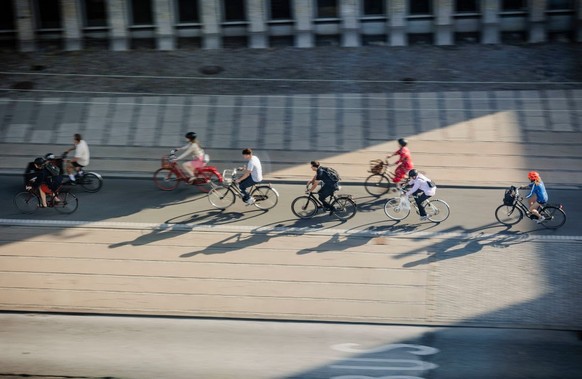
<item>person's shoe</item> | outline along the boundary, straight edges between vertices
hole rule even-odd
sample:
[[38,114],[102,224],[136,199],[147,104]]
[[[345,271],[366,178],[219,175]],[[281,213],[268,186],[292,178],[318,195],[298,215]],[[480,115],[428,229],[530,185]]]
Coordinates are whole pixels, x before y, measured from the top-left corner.
[[535,219],[536,223],[540,224],[541,223],[545,220],[545,217],[544,216],[540,216],[536,221]]
[[61,202],[61,200],[58,196],[54,196],[53,201],[59,203],[57,202]]
[[427,221],[428,219],[428,217],[426,216],[420,216],[420,221]]
[[251,197],[246,201],[245,202],[247,206],[254,204],[256,202],[254,198],[252,197]]

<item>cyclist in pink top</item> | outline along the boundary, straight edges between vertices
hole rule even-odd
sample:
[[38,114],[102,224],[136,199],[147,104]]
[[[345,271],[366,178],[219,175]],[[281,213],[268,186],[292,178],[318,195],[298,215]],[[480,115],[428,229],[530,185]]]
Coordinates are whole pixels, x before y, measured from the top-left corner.
[[408,143],[406,139],[402,138],[398,139],[398,141],[400,148],[391,155],[387,156],[387,159],[399,154],[399,160],[395,162],[395,165],[398,165],[395,170],[393,181],[396,184],[397,188],[400,188],[400,183],[406,176],[410,170],[414,168],[414,165],[412,161],[410,150],[406,147]]

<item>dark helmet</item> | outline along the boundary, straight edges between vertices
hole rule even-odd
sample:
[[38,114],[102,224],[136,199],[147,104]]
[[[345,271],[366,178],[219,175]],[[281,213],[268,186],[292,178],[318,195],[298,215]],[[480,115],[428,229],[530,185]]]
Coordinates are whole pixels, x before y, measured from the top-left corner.
[[188,132],[187,134],[186,132],[185,138],[189,139],[191,140],[196,139],[197,136],[195,132]]
[[44,158],[47,160],[51,160],[55,159],[55,155],[52,153],[49,153],[45,154]]
[[406,139],[402,138],[398,139],[398,142],[400,146],[405,147],[408,143]]
[[34,160],[34,164],[36,165],[40,165],[39,166],[44,164],[45,163],[45,159],[42,157],[38,157]]
[[418,176],[418,174],[417,170],[413,169],[411,169],[408,173],[409,177],[412,177],[413,178]]

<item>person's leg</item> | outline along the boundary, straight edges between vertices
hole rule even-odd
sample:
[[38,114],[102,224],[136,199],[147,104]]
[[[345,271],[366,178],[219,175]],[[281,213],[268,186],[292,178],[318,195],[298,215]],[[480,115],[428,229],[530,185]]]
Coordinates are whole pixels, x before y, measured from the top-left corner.
[[191,161],[187,161],[182,164],[182,166],[186,172],[189,176],[190,177],[192,177],[194,174],[194,170]]
[[239,183],[239,188],[243,196],[242,199],[243,201],[248,202],[250,198],[250,196],[247,191],[248,188],[255,184],[255,183],[251,176],[249,175],[248,177]]
[[49,181],[49,187],[52,192],[53,192],[54,198],[55,201],[59,202],[61,201],[57,194],[57,192],[61,184],[62,180],[60,176],[55,176],[57,177],[52,177]]
[[37,189],[41,199],[41,203],[43,207],[47,207],[46,195],[44,191],[42,189],[40,185]]
[[83,168],[76,162],[69,162],[69,164],[67,170],[71,183],[75,183],[76,180],[75,175],[75,174],[79,168]]
[[420,217],[422,218],[426,218],[426,211],[423,205],[423,202],[430,197],[426,195],[423,191],[419,190],[417,190],[414,194],[415,201],[419,210]]
[[529,209],[530,213],[537,217],[538,219],[542,219],[542,217],[537,210],[540,205],[537,201],[537,197],[535,194],[527,200],[529,200]]
[[329,210],[331,207],[329,203],[325,200],[333,194],[334,190],[331,186],[327,185],[325,185],[319,190],[318,195],[320,201],[323,205],[325,210]]
[[408,171],[407,169],[402,166],[404,165],[400,165],[395,169],[393,181],[396,185],[397,189],[401,189],[401,182],[402,180],[406,175]]

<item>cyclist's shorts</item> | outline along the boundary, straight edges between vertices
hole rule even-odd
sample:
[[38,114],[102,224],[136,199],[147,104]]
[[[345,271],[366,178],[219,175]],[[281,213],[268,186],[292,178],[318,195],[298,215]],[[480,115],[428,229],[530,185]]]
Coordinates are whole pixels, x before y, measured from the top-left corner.
[[45,193],[47,194],[51,194],[52,192],[52,191],[48,186],[48,185],[43,183],[42,185],[41,183],[40,190],[41,190]]

